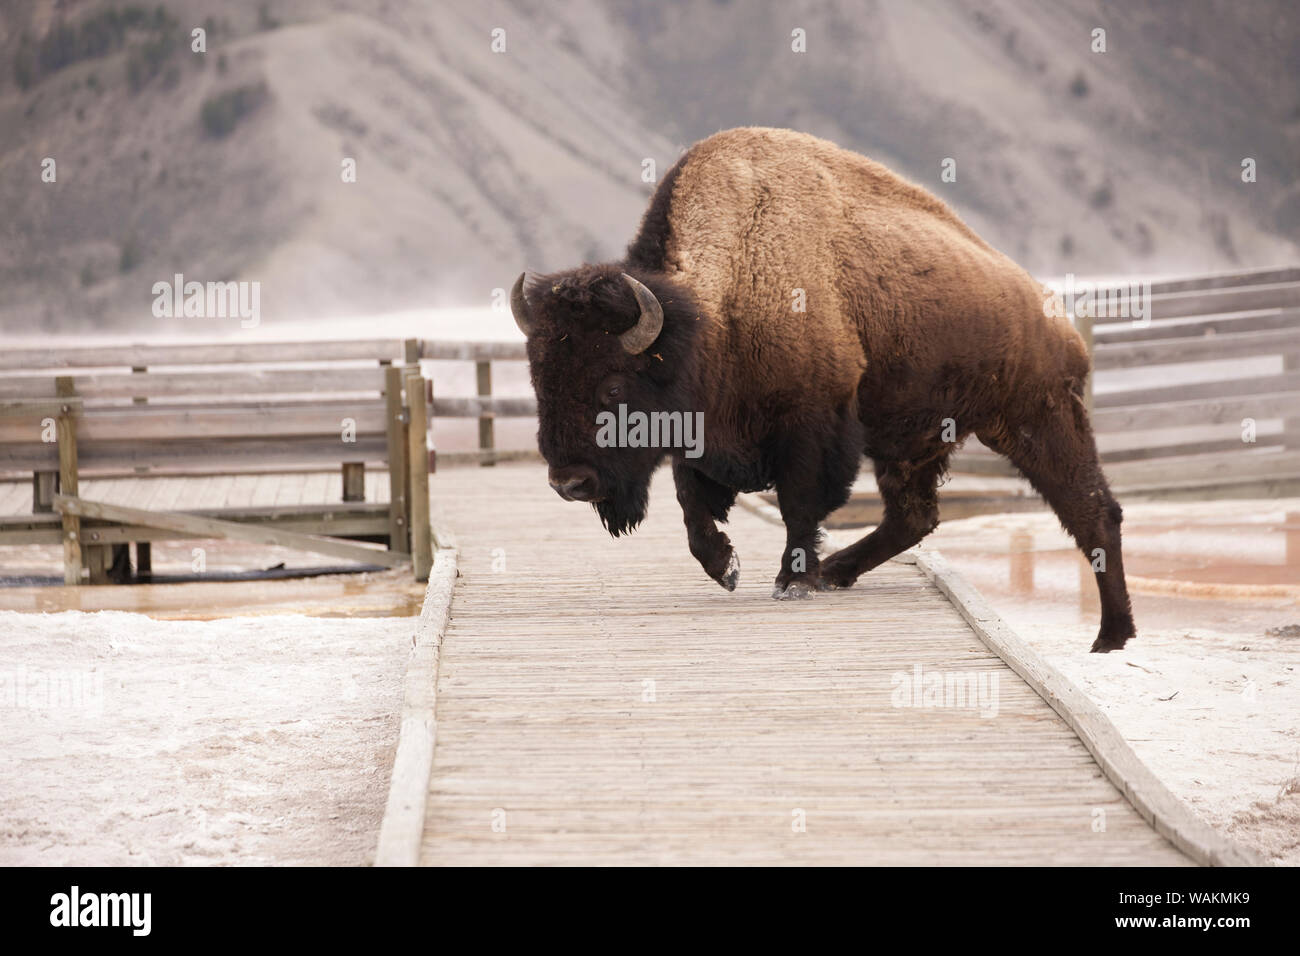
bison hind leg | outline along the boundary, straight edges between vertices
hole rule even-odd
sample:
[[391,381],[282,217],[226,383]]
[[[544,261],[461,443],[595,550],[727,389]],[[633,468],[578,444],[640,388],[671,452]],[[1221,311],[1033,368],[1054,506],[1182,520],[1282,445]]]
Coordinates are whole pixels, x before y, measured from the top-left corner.
[[880,525],[862,539],[826,558],[821,565],[822,578],[830,587],[844,588],[851,586],[861,575],[918,543],[938,525],[939,513],[937,489],[939,481],[946,469],[948,457],[945,453],[925,463],[875,461],[877,483],[884,505],[884,515]]
[[1122,509],[1112,494],[1102,471],[1091,428],[1080,402],[1058,402],[1043,418],[992,434],[978,434],[982,442],[1010,459],[1048,503],[1093,568],[1101,603],[1100,630],[1091,650],[1100,653],[1121,649],[1136,633],[1125,581],[1121,544]]

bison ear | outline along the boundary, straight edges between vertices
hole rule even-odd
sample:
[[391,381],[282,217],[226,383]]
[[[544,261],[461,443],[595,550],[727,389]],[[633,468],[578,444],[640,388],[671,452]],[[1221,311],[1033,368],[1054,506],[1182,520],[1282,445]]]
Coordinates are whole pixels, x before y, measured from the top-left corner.
[[634,355],[643,352],[654,342],[661,332],[664,318],[662,308],[656,297],[648,288],[628,274],[623,273],[622,277],[632,290],[640,309],[640,315],[636,325],[620,335],[620,342],[625,351]]
[[524,285],[526,273],[521,273],[514,285],[511,292],[511,308],[514,319],[526,338],[530,336],[533,326],[530,310],[524,291]]

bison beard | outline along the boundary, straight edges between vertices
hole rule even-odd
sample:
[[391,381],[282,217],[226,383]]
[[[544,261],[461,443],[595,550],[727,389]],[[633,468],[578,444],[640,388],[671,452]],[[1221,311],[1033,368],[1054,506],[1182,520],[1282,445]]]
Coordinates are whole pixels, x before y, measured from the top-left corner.
[[650,479],[649,474],[644,480],[626,485],[618,486],[608,497],[594,503],[593,506],[603,525],[612,537],[629,534],[644,520],[648,506],[648,498]]
[[[740,573],[736,553],[720,528],[738,493],[774,487],[787,536],[773,597],[784,599],[850,586],[863,574],[917,543],[938,525],[937,487],[952,453],[970,434],[1012,461],[1046,499],[1089,560],[1104,555],[1095,575],[1103,613],[1094,651],[1116,650],[1135,634],[1120,554],[1121,511],[1103,476],[1083,398],[1089,367],[1086,347],[1067,319],[1044,307],[1043,287],[978,237],[941,201],[863,156],[789,130],[750,128],[721,132],[693,146],[661,181],[624,260],[515,282],[511,309],[527,340],[530,374],[538,400],[539,443],[553,488],[568,500],[590,501],[611,536],[631,533],[645,516],[651,475],[668,456],[691,552],[711,578],[732,591]],[[681,449],[599,448],[596,416],[624,404],[630,410],[701,414],[708,431],[702,455],[687,457]],[[884,507],[882,523],[866,537],[822,560],[817,553],[820,521],[846,501],[863,456],[871,460]]]

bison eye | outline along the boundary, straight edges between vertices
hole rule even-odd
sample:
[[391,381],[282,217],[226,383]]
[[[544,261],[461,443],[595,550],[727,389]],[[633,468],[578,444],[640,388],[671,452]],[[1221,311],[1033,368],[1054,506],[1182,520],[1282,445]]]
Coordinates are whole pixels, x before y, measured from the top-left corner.
[[603,386],[600,396],[600,400],[605,404],[615,404],[623,400],[625,395],[625,386],[620,382],[612,382]]

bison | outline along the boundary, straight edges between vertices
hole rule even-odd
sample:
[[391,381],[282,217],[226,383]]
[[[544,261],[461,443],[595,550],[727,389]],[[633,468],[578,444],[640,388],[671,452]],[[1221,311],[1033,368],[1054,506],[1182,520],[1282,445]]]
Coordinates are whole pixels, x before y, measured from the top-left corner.
[[[567,500],[591,502],[610,535],[628,534],[644,518],[652,472],[669,457],[691,552],[709,576],[728,590],[736,588],[740,562],[721,529],[738,493],[774,488],[787,535],[773,596],[787,599],[852,585],[861,575],[921,541],[939,522],[937,489],[953,450],[970,434],[1011,461],[1045,499],[1097,570],[1102,616],[1093,652],[1116,650],[1135,634],[1121,557],[1121,510],[1103,476],[1086,409],[1087,348],[1067,318],[1044,305],[1044,287],[972,232],[944,202],[872,160],[812,136],[781,129],[741,128],[717,133],[688,149],[659,184],[624,259],[515,281],[511,309],[524,335],[539,417],[538,441],[554,491]],[[819,522],[846,502],[863,456],[871,459],[885,510],[880,525],[856,543],[819,560]],[[602,412],[699,416],[706,429],[694,457],[663,443],[598,441]]]

